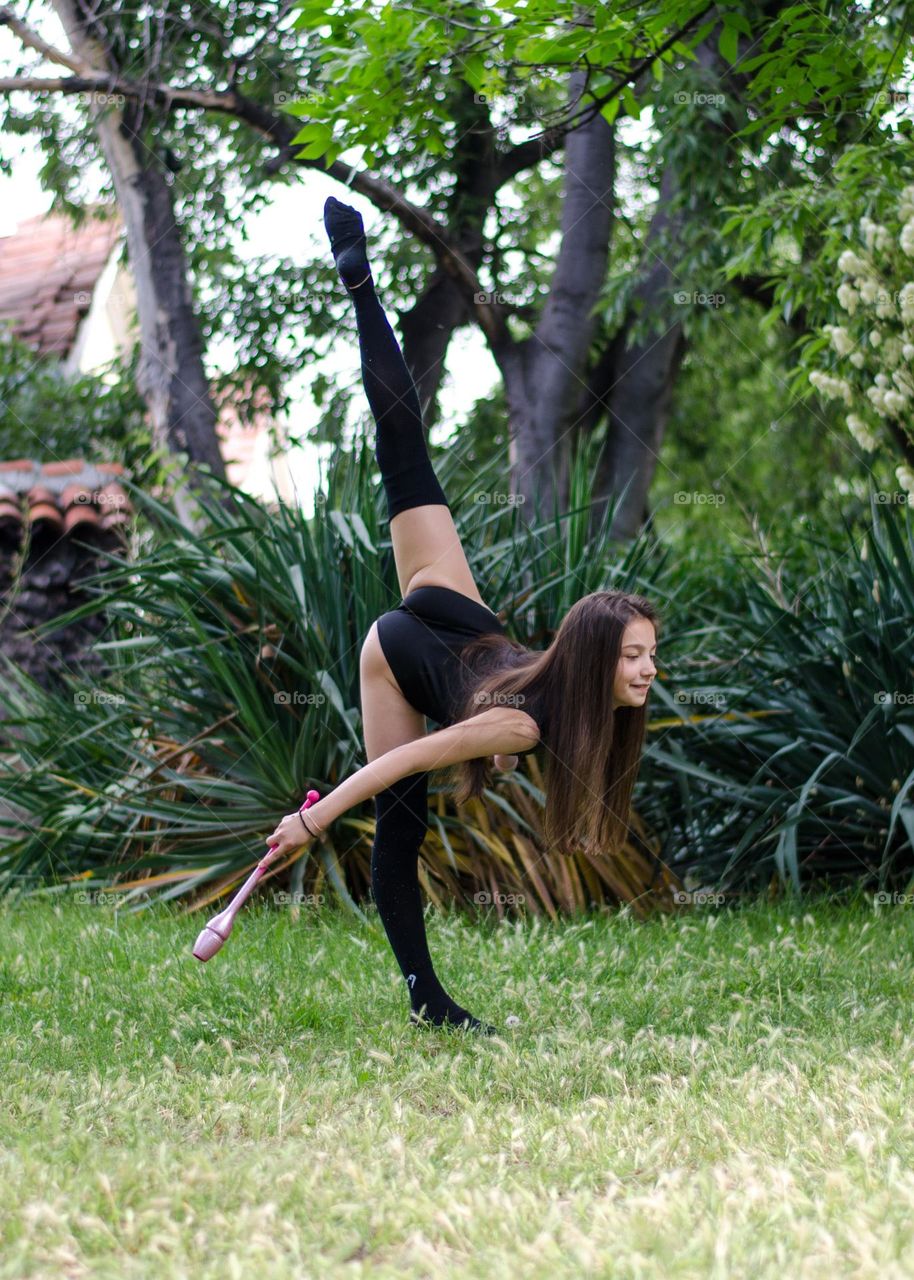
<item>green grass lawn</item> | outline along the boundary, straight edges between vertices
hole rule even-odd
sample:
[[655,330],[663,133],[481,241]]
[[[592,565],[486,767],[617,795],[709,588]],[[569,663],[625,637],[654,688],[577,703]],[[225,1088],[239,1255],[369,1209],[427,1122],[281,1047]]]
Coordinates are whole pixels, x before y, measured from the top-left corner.
[[129,917],[95,905],[30,901],[0,911],[2,1138],[0,1145],[0,1277],[99,1277],[521,1276],[886,1277],[914,1275],[914,1113],[911,1078],[914,911],[865,901],[719,911],[708,907],[642,925],[625,913],[563,923],[476,924],[456,914],[429,916],[430,947],[445,986],[474,1013],[502,1027],[513,1013],[521,1024],[492,1039],[408,1027],[406,990],[372,908],[370,928],[329,908],[304,908],[298,921],[253,899],[245,906],[224,949],[205,966],[190,955],[207,915],[182,916],[165,908]]

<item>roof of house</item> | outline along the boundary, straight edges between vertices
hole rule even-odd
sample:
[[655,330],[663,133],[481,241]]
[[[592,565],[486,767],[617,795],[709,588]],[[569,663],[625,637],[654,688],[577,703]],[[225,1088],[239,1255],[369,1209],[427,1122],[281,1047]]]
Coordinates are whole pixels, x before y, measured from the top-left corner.
[[89,215],[77,229],[65,214],[37,215],[21,222],[13,234],[0,237],[0,321],[9,321],[14,333],[42,355],[66,356],[72,346],[81,320],[88,311],[95,285],[123,228],[120,216],[102,218]]
[[124,474],[124,467],[118,463],[89,463],[78,458],[43,464],[27,459],[0,462],[0,531],[8,537],[17,537],[26,521],[34,528],[44,526],[61,536],[73,532],[81,536],[89,526],[120,532],[129,521],[133,509],[126,492],[116,478]]

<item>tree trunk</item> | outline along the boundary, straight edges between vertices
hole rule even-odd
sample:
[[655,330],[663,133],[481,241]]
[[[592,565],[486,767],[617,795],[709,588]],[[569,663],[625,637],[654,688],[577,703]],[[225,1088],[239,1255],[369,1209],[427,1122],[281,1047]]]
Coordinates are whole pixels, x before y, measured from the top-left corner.
[[[659,337],[655,333],[625,350],[625,324],[595,370],[590,392],[595,403],[608,414],[607,436],[597,464],[594,486],[593,528],[603,519],[608,501],[629,485],[614,514],[611,536],[625,540],[635,538],[647,515],[647,495],[659,459],[672,393],[685,350],[681,323],[677,321]],[[676,258],[667,249],[662,257],[651,249],[670,222],[666,210],[676,180],[668,165],[661,180],[657,210],[650,224],[643,261],[648,264],[633,292],[629,310],[633,314],[649,315],[657,306],[657,299],[673,292],[677,276],[663,259]]]
[[[567,136],[564,155],[564,191],[560,248],[550,290],[533,335],[519,343],[505,339],[493,351],[504,377],[509,419],[509,455],[512,491],[522,498],[521,514],[532,523],[536,509],[550,516],[554,499],[564,503],[570,437],[594,327],[591,314],[605,276],[612,225],[615,152],[613,129],[599,112],[588,123]],[[585,81],[582,73],[574,72],[569,79],[570,99],[577,102]]]
[[[595,530],[604,517],[608,500],[620,496],[610,533],[621,541],[635,538],[649,514],[647,496],[661,452],[671,399],[686,347],[681,322],[675,321],[670,327],[625,349],[626,323],[598,362],[590,386],[591,406],[599,406],[598,412],[586,414],[591,431],[601,408],[608,416],[606,441],[597,464],[593,493],[592,526]],[[630,314],[648,316],[655,310],[668,311],[659,301],[673,294],[678,280],[676,269],[681,257],[675,247],[686,217],[700,217],[700,209],[687,213],[681,208],[672,216],[667,212],[681,180],[674,166],[667,163],[662,176],[656,210],[647,235],[640,273],[629,307]],[[714,34],[695,49],[696,59],[712,77],[725,81],[729,73],[718,53]],[[739,126],[734,118],[725,117],[717,127],[725,139]],[[736,92],[733,84],[725,83],[729,93]]]
[[[129,102],[122,106],[90,104],[89,110],[111,173],[121,215],[125,222],[130,266],[136,290],[141,349],[137,383],[148,407],[153,442],[171,454],[186,453],[189,466],[185,476],[179,464],[175,504],[182,520],[192,528],[197,526],[191,495],[182,488],[183,479],[193,486],[196,470],[204,464],[214,476],[226,477],[216,430],[216,416],[203,363],[203,346],[192,298],[180,231],[175,221],[171,192],[161,164],[139,134],[143,105]],[[108,53],[76,0],[53,0],[75,54],[98,69],[113,70]]]
[[[465,82],[460,82],[450,98],[457,137],[453,153],[455,179],[453,191],[447,202],[448,237],[471,268],[477,272],[484,256],[484,227],[498,187],[498,154],[488,108]],[[472,320],[472,309],[455,279],[438,264],[430,276],[421,297],[409,311],[398,313],[403,337],[404,357],[416,383],[426,427],[431,427],[437,416],[438,395],[450,340],[456,328]]]
[[425,289],[418,301],[409,311],[398,312],[403,341],[404,358],[410,370],[417,388],[425,427],[430,428],[437,418],[438,398],[448,347],[455,329],[471,319],[464,297],[454,279],[439,268],[433,272]]

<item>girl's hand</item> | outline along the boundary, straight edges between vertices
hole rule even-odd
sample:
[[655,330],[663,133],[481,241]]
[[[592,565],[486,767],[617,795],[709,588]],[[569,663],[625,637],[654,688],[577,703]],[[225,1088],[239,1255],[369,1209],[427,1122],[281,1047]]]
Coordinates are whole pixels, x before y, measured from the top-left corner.
[[512,770],[516,768],[518,763],[518,755],[505,755],[497,754],[493,757],[494,761],[494,767],[499,770]]
[[[270,850],[258,863],[258,867],[268,867],[273,861],[309,844],[316,838],[306,827],[298,812],[284,816],[266,842],[268,846],[276,845],[275,849]],[[316,819],[306,816],[305,821],[308,826],[317,829]]]

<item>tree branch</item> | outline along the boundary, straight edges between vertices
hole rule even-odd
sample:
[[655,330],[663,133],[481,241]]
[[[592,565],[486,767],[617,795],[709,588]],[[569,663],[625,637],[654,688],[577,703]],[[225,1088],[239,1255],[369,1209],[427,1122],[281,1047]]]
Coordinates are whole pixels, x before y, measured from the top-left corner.
[[[57,50],[13,14],[9,6],[0,6],[0,25],[8,25],[24,45],[78,73],[72,77],[56,78],[19,77],[0,80],[0,92],[114,93],[143,102],[151,100],[168,109],[181,108],[217,111],[241,119],[276,145],[278,154],[268,162],[267,172],[274,172],[287,162],[319,170],[358,192],[380,209],[393,214],[404,228],[431,249],[439,265],[455,279],[473,310],[486,339],[493,344],[507,340],[506,316],[498,306],[476,300],[483,293],[476,273],[449,236],[446,228],[420,207],[413,204],[390,184],[338,162],[328,166],[322,160],[297,157],[292,139],[302,125],[245,97],[234,87],[227,91],[193,89],[127,81],[107,71],[101,73],[76,57]],[[494,190],[563,146],[567,134],[583,126],[630,81],[636,79],[712,8],[710,3],[610,89],[564,123],[505,152],[497,167]]]
[[[278,147],[280,164],[286,161],[322,171],[362,195],[381,210],[392,213],[403,227],[431,250],[440,266],[454,278],[477,314],[478,323],[489,341],[499,341],[506,331],[504,318],[497,308],[475,299],[483,292],[475,271],[450,237],[446,228],[425,210],[406,199],[397,189],[383,180],[338,161],[328,165],[321,159],[298,158],[292,140],[302,124],[264,107],[234,89],[225,91],[136,83],[107,72],[91,71],[72,76],[56,78],[20,77],[0,79],[0,94],[21,91],[72,94],[94,92],[108,96],[118,95],[138,101],[152,101],[168,109],[179,108],[217,111],[242,120]],[[37,48],[33,34],[27,31],[30,47]],[[0,9],[0,26],[4,20],[4,10]]]
[[79,74],[92,73],[94,69],[74,54],[64,52],[49,44],[36,32],[25,23],[7,6],[0,6],[0,26],[8,26],[25,47],[33,49],[48,60],[62,65]]
[[672,47],[714,7],[715,0],[711,0],[700,12],[694,15],[654,51],[640,60],[636,65],[613,83],[612,87],[603,94],[592,95],[593,101],[562,123],[551,127],[506,152],[499,166],[499,186],[521,171],[531,167],[562,146],[566,135],[586,125],[606,104],[619,95],[624,88],[644,74],[654,62]]
[[7,93],[19,91],[34,92],[56,92],[66,94],[71,94],[103,90],[115,85],[120,96],[139,97],[139,87],[132,93],[126,94],[115,76],[110,73],[94,73],[90,75],[77,74],[72,76],[55,78],[42,78],[26,76],[0,79],[0,93]]

